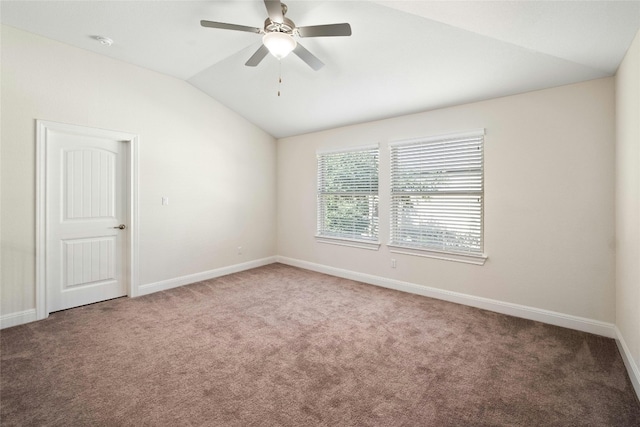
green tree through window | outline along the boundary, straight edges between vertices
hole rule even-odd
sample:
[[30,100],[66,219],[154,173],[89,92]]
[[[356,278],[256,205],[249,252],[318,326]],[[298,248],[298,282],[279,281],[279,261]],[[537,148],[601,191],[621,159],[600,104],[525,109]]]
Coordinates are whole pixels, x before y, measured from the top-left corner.
[[377,240],[378,232],[378,147],[341,152],[319,153],[318,159],[318,235],[322,237],[329,237],[371,241]]

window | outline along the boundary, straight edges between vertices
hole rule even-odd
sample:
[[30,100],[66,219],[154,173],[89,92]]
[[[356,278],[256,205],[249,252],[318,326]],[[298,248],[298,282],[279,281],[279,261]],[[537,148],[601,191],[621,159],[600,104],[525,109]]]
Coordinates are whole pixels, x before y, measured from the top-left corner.
[[362,147],[355,150],[335,152],[318,153],[317,230],[317,237],[319,241],[326,243],[335,243],[374,249],[378,249],[378,146],[373,147]]
[[[429,256],[429,252],[436,257],[482,264],[486,258],[483,254],[483,151],[484,129],[467,133],[391,143],[391,241],[389,246],[397,251],[407,250],[411,253]],[[448,258],[447,254],[455,255]]]

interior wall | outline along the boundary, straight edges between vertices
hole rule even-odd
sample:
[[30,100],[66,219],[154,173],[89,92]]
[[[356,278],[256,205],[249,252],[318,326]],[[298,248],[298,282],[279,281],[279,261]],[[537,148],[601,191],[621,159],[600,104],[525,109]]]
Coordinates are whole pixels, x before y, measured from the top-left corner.
[[640,367],[640,31],[636,36],[616,75],[616,229],[617,245],[616,268],[616,324],[635,362],[636,367]]
[[[360,273],[612,323],[615,319],[614,297],[614,78],[605,78],[588,82],[384,120],[278,140],[278,252],[280,256]],[[485,251],[489,258],[483,266],[391,253],[385,245],[389,239],[389,141],[470,130],[485,127]],[[316,151],[373,144],[380,143],[380,191],[379,216],[381,248],[377,251],[318,243],[314,239],[316,228]],[[391,268],[391,258],[397,260],[397,268]]]
[[[35,123],[37,119],[129,132],[139,135],[140,145],[139,215],[140,219],[140,285],[148,284],[276,255],[275,215],[276,211],[276,144],[275,139],[208,96],[183,81],[3,25],[1,41],[2,76],[1,89],[1,237],[2,259],[0,312],[5,315],[35,308]],[[169,206],[163,206],[160,199],[169,196]],[[237,254],[239,245],[243,248],[242,255]]]

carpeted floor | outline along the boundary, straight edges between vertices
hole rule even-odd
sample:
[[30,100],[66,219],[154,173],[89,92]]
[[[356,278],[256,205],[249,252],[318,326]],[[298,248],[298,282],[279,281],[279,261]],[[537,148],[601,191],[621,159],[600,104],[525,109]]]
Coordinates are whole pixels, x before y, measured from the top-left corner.
[[5,426],[480,426],[640,426],[640,406],[613,340],[459,305],[371,286],[278,264],[268,266],[134,299],[122,298],[53,314],[46,320],[3,330],[1,334],[0,422]]

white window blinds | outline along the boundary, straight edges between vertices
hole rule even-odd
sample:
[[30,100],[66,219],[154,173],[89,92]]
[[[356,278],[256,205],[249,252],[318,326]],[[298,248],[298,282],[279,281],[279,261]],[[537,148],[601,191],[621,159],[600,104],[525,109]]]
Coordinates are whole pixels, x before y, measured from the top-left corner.
[[324,237],[371,241],[377,240],[378,232],[378,146],[362,148],[352,151],[318,153],[318,184],[317,195],[318,199],[317,226],[318,236]]
[[417,249],[425,249],[458,253],[481,254],[483,250],[483,150],[484,130],[467,133],[391,144],[391,245]]

